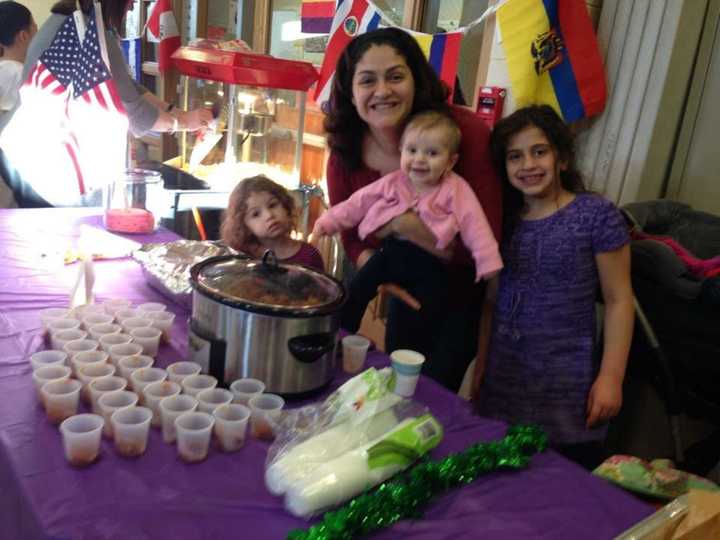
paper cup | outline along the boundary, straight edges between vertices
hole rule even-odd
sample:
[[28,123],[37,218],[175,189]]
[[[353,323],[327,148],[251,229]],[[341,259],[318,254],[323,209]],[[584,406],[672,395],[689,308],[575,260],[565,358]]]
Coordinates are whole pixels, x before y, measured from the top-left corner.
[[50,336],[50,340],[51,348],[55,350],[63,350],[65,346],[68,342],[85,339],[89,335],[85,331],[78,329],[72,330],[64,330],[56,332]]
[[122,328],[119,324],[109,323],[101,323],[99,324],[95,324],[89,327],[88,330],[91,338],[100,341],[101,338],[107,335],[112,335],[121,334]]
[[218,383],[217,379],[213,376],[202,374],[198,374],[189,376],[183,379],[181,385],[185,393],[190,395],[196,397],[199,392],[203,390],[216,387]]
[[166,368],[169,380],[176,383],[181,384],[184,379],[189,376],[199,374],[202,368],[200,365],[194,362],[186,361],[181,361],[170,364]]
[[105,351],[109,353],[111,345],[127,344],[132,342],[132,338],[129,334],[121,333],[113,333],[104,335],[98,338],[100,344],[100,348]]
[[425,358],[422,354],[415,351],[404,349],[400,349],[391,353],[390,357],[395,376],[395,382],[394,393],[404,397],[411,397],[414,393]]
[[130,384],[132,386],[131,376],[134,371],[145,368],[152,367],[154,363],[154,358],[141,354],[136,356],[129,356],[121,358],[118,365],[120,375],[126,379]]
[[280,418],[285,402],[280,396],[273,394],[261,394],[250,399],[248,403],[251,413],[251,432],[252,436],[259,439],[270,440],[275,437],[274,426]]
[[79,414],[71,417],[63,421],[60,425],[65,456],[70,464],[77,467],[82,467],[92,464],[97,458],[100,451],[100,443],[104,420],[101,416],[94,414]]
[[196,411],[198,404],[197,399],[192,396],[185,394],[181,394],[161,399],[159,406],[161,420],[163,439],[165,443],[174,443],[176,439],[177,434],[175,426],[175,420],[182,414]]
[[40,367],[33,372],[32,377],[38,398],[43,407],[45,407],[43,396],[41,390],[45,383],[52,381],[63,380],[69,379],[71,374],[71,369],[64,365],[48,365]]
[[61,366],[66,364],[69,355],[65,352],[60,350],[46,350],[44,351],[40,351],[35,353],[30,356],[30,361],[33,371],[34,371],[42,367],[53,365],[59,365]]
[[144,397],[143,392],[145,387],[152,383],[164,381],[167,377],[167,374],[164,369],[152,367],[146,367],[134,370],[130,376],[130,383],[134,391],[137,393],[140,398],[140,404],[144,404]]
[[142,352],[142,346],[134,343],[128,343],[124,344],[110,345],[109,351],[111,362],[120,368],[119,363],[122,358],[130,356],[139,356]]
[[116,368],[112,364],[96,362],[82,365],[78,364],[77,372],[78,378],[83,385],[81,391],[81,398],[86,404],[91,404],[88,386],[92,381],[113,376],[115,373]]
[[265,384],[260,380],[249,378],[242,378],[231,383],[230,388],[234,396],[233,403],[247,405],[250,399],[263,393],[265,389]]
[[198,399],[198,410],[201,412],[206,412],[210,414],[219,406],[231,403],[233,399],[233,393],[228,390],[217,388],[201,390],[195,397]]
[[134,328],[129,332],[133,339],[133,341],[143,347],[143,354],[153,357],[157,355],[162,331],[153,327],[141,327],[139,328]]
[[91,380],[87,386],[92,412],[96,414],[102,414],[98,405],[98,399],[104,394],[115,391],[125,390],[127,383],[125,379],[119,376],[115,375]]
[[342,338],[343,362],[343,368],[345,372],[353,374],[360,372],[364,365],[368,349],[370,345],[370,340],[360,335],[349,335]]
[[217,407],[213,412],[215,420],[214,432],[217,440],[222,450],[226,452],[233,452],[239,450],[244,444],[247,425],[251,414],[250,409],[244,405],[238,404],[227,404]]
[[145,404],[153,413],[151,425],[155,427],[161,426],[161,419],[159,405],[161,400],[167,397],[171,397],[180,394],[181,390],[181,386],[177,383],[166,381],[162,381],[149,384],[143,389]]
[[113,438],[113,429],[111,421],[111,416],[115,411],[134,406],[138,403],[138,394],[125,390],[120,390],[105,393],[99,396],[98,401],[98,408],[105,421],[102,434],[111,439]]
[[66,379],[47,382],[42,386],[41,390],[48,418],[52,424],[59,424],[66,419],[78,413],[79,393],[82,386],[80,382],[74,379]]
[[207,457],[210,439],[215,420],[213,416],[207,413],[199,412],[188,412],[178,416],[175,420],[175,426],[177,434],[177,446],[179,455],[185,462],[192,463],[202,461]]
[[147,447],[149,430],[152,417],[152,411],[145,407],[134,406],[117,410],[111,414],[111,420],[113,428],[115,447],[118,454],[125,457],[137,457],[143,454]]

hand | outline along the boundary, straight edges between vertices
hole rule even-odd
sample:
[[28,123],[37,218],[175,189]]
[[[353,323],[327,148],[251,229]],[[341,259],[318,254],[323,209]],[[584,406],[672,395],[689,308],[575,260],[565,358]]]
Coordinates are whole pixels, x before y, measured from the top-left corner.
[[371,249],[366,249],[361,252],[357,258],[356,265],[357,269],[362,268],[372,256],[376,251]]
[[590,428],[598,424],[611,419],[619,413],[622,403],[622,382],[613,376],[599,374],[593,384],[589,393],[587,407],[587,418],[586,427]]
[[377,290],[378,293],[381,297],[378,301],[382,301],[382,295],[388,295],[393,296],[404,302],[406,304],[411,308],[417,311],[421,309],[421,304],[417,299],[404,289],[396,284],[392,283],[386,283],[380,285]]
[[319,220],[316,221],[311,234],[311,244],[317,248],[321,244],[324,242],[328,235],[326,233]]
[[188,131],[195,131],[207,128],[213,119],[212,112],[208,109],[201,108],[203,109],[197,109],[185,112],[183,120],[183,127]]

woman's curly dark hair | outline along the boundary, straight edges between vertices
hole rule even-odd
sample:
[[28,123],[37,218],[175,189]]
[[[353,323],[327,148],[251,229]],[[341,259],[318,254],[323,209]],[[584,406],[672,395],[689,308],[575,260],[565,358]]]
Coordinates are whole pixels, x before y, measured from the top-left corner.
[[[104,22],[106,27],[119,32],[122,27],[122,23],[128,8],[128,0],[99,0],[101,4]],[[59,0],[51,7],[51,13],[59,14],[69,16],[79,7],[84,14],[89,14],[93,6],[93,0]]]
[[362,34],[356,37],[348,44],[338,60],[330,96],[325,112],[324,128],[328,135],[328,147],[342,156],[344,164],[351,170],[361,167],[362,138],[368,126],[359,116],[353,103],[352,84],[357,64],[370,47],[386,45],[391,47],[404,58],[412,74],[415,88],[414,100],[410,115],[423,110],[449,110],[447,100],[449,93],[447,87],[442,83],[425,57],[417,41],[401,29],[391,27],[380,29]]
[[527,127],[536,127],[544,133],[557,155],[559,160],[566,164],[565,170],[560,170],[560,183],[563,188],[573,193],[580,193],[588,191],[576,166],[574,137],[570,129],[550,105],[532,105],[520,109],[498,122],[492,132],[490,142],[491,151],[495,167],[502,181],[504,208],[503,212],[505,224],[511,226],[516,220],[524,205],[524,201],[522,193],[512,186],[507,175],[506,162],[507,149],[511,138]]
[[295,202],[289,192],[282,186],[263,175],[257,175],[240,181],[230,195],[228,207],[224,213],[220,231],[222,241],[229,246],[237,250],[253,254],[255,248],[260,246],[258,239],[250,232],[245,223],[245,217],[247,210],[247,201],[251,194],[261,192],[266,192],[277,198],[290,217],[293,224],[295,219]]

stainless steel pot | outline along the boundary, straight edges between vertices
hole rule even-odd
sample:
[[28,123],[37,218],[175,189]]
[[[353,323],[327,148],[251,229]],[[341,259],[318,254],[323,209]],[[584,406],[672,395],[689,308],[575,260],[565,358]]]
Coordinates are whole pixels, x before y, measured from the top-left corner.
[[335,371],[339,312],[346,296],[342,284],[330,277],[304,266],[277,263],[269,251],[262,262],[236,256],[213,257],[192,266],[193,304],[189,335],[190,359],[201,364],[205,371],[218,378],[222,385],[241,377],[253,377],[265,382],[267,391],[287,395],[302,394],[321,388],[332,379]]

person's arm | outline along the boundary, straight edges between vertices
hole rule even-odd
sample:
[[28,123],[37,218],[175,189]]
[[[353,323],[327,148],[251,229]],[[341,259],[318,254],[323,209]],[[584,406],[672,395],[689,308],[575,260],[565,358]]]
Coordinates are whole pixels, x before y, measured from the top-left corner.
[[492,322],[497,295],[499,280],[499,276],[496,276],[489,280],[486,290],[480,319],[479,328],[478,350],[475,359],[475,364],[471,387],[471,399],[476,401],[479,397],[479,392],[486,365],[490,342],[492,327]]
[[437,238],[414,211],[409,210],[396,217],[373,233],[377,238],[384,238],[391,234],[399,235],[439,258],[446,260],[451,259],[454,251],[454,242],[443,249],[436,248]]
[[630,246],[626,244],[622,247],[613,251],[597,253],[595,257],[605,307],[603,323],[604,333],[604,349],[599,373],[590,390],[587,405],[587,427],[608,420],[617,415],[622,404],[622,388],[632,336],[634,321],[634,306],[630,275]]

